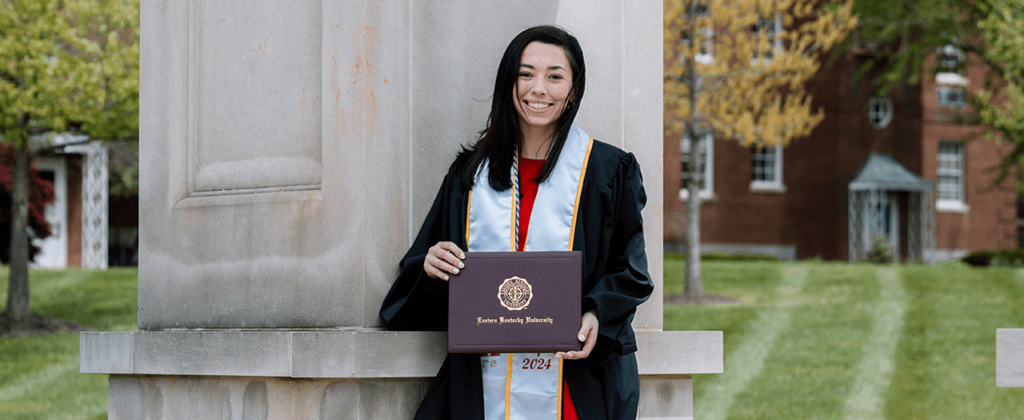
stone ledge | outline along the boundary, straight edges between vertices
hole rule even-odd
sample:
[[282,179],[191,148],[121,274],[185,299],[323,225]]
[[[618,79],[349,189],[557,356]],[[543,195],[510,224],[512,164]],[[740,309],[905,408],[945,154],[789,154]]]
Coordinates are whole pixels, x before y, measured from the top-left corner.
[[[182,330],[127,332],[80,332],[80,373],[147,375],[200,375],[311,378],[410,378],[434,376],[446,353],[446,335],[441,332],[399,332],[362,329],[342,329],[338,330]],[[638,349],[637,355],[640,374],[644,376],[707,374],[723,372],[723,334],[717,331],[697,332],[637,331]]]

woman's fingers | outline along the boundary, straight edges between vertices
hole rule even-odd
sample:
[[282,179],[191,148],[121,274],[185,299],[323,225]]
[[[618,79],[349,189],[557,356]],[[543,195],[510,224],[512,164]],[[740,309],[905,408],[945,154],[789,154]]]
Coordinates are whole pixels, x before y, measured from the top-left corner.
[[445,252],[441,253],[445,261],[451,265],[460,268],[460,269],[465,267],[461,260],[465,258],[463,251],[453,242],[441,242],[437,245]]
[[587,358],[596,344],[597,335],[599,323],[595,313],[592,311],[584,314],[581,320],[581,328],[577,337],[583,345],[581,351],[561,352],[556,353],[555,356],[570,360],[583,359]]
[[439,242],[428,250],[424,263],[424,270],[430,277],[447,281],[450,275],[457,275],[465,265],[461,260],[466,257],[461,249],[452,242]]

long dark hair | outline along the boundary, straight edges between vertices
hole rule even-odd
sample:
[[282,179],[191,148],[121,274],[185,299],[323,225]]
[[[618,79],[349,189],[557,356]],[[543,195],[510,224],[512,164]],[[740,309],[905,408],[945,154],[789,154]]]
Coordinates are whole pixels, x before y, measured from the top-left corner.
[[573,81],[564,110],[557,122],[555,139],[551,146],[546,160],[534,182],[540,183],[546,180],[557,161],[583,98],[586,78],[585,64],[582,50],[576,38],[564,30],[554,26],[537,26],[522,31],[510,42],[500,62],[494,86],[491,109],[485,129],[480,132],[477,141],[469,148],[463,148],[457,159],[463,181],[469,186],[474,185],[474,179],[480,165],[487,159],[489,166],[488,182],[494,190],[503,191],[511,187],[510,171],[515,158],[515,150],[522,147],[522,135],[513,92],[518,79],[523,51],[533,41],[560,47],[564,50],[571,68]]

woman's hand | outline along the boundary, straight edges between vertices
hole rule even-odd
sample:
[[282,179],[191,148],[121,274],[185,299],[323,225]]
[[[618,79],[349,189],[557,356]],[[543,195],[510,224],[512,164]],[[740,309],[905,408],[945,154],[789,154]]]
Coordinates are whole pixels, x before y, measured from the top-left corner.
[[429,249],[424,262],[424,270],[428,276],[432,278],[449,281],[449,274],[458,276],[460,269],[465,268],[461,260],[465,258],[465,254],[455,243],[448,241],[444,241],[436,244]]
[[582,316],[581,324],[581,328],[578,334],[579,341],[583,343],[582,351],[559,352],[554,354],[557,357],[574,360],[577,359],[584,359],[588,357],[591,351],[595,347],[598,331],[599,324],[595,311],[589,311]]

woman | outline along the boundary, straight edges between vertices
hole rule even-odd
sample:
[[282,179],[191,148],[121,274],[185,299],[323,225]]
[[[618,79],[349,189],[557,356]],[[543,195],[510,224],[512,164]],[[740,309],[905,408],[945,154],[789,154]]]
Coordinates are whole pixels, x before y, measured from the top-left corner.
[[[447,281],[464,267],[464,251],[525,251],[582,250],[584,264],[581,330],[582,351],[545,355],[563,364],[563,384],[549,383],[550,377],[533,379],[545,402],[517,404],[517,396],[510,396],[511,411],[529,419],[540,417],[528,413],[539,405],[558,405],[545,412],[568,419],[635,419],[639,395],[635,337],[630,325],[637,306],[648,298],[654,288],[647,271],[641,215],[646,199],[638,163],[633,155],[593,139],[572,123],[584,93],[586,71],[582,51],[577,40],[559,27],[541,26],[524,30],[508,45],[498,69],[487,127],[470,149],[463,149],[449,169],[431,209],[413,245],[400,263],[400,273],[379,311],[387,327],[398,330],[444,330],[447,325]],[[504,368],[494,368],[506,355],[449,354],[416,413],[416,419],[489,419],[505,417]]]

